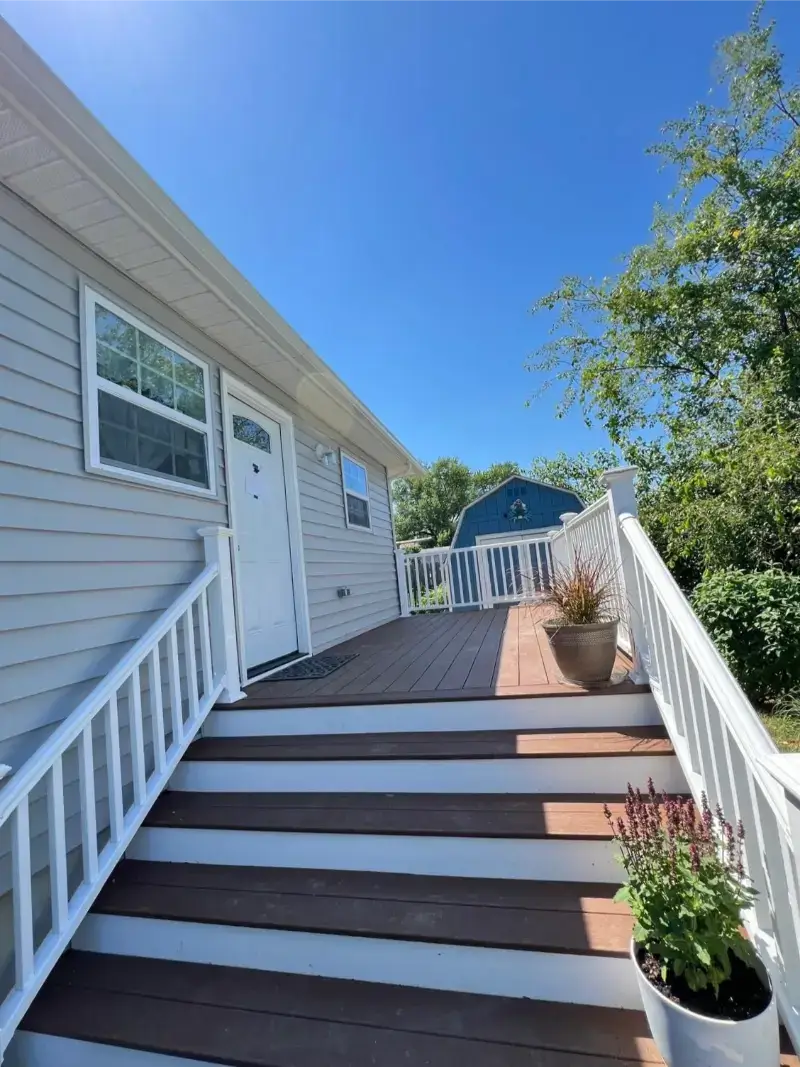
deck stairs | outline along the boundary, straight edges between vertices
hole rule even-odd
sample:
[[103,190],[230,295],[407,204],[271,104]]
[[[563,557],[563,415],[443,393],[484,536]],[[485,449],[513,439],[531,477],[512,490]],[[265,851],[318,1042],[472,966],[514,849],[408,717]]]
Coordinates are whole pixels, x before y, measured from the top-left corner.
[[685,781],[650,692],[614,695],[613,690],[589,695],[349,707],[214,709],[43,988],[11,1043],[6,1062],[16,1067],[179,1067],[211,1063],[240,1067],[463,1067],[605,1067],[660,1063],[642,1014],[628,949],[632,921],[625,907],[612,901],[620,876],[602,806],[618,807],[627,781],[682,792]]

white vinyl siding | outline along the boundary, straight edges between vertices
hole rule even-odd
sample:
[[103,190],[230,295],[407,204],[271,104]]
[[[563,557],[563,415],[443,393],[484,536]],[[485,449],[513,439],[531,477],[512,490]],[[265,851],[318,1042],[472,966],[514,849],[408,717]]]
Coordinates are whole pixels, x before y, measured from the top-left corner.
[[[219,387],[220,365],[293,414],[313,651],[318,651],[399,616],[386,469],[309,417],[305,408],[242,363],[0,186],[0,690],[0,760],[16,769],[99,681],[202,567],[201,525],[228,525]],[[87,472],[84,458],[79,301],[82,278],[209,364],[213,452],[219,499],[130,483]],[[314,451],[319,443],[337,452],[341,446],[368,470],[372,532],[346,527],[340,470],[322,464]],[[335,593],[345,583],[353,593],[343,604]]]

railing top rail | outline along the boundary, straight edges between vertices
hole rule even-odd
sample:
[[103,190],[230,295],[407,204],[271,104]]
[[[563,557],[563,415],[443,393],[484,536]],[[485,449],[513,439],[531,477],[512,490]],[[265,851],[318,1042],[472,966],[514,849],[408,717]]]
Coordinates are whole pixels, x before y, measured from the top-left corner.
[[605,493],[591,504],[568,521],[566,525],[571,528],[591,518],[595,513],[603,510],[609,508],[608,495],[609,494]]
[[161,640],[201,593],[213,580],[219,572],[218,564],[209,564],[194,580],[165,613],[161,615],[112,670],[87,696],[81,703],[56,729],[0,791],[0,826],[6,821],[20,802],[43,777],[57,758],[64,753],[77,738],[88,721],[103,706],[127,679],[134,669],[140,666],[157,642]]
[[777,749],[749,701],[694,612],[639,522],[633,515],[623,514],[620,518],[620,527],[649,576],[657,586],[665,609],[684,641],[687,653],[693,660],[705,683],[716,699],[720,712],[730,730],[743,740],[743,747],[756,762],[762,757],[768,757],[777,753]]
[[[431,556],[437,556],[473,552],[477,550],[507,547],[538,542],[547,543],[556,531],[549,531],[524,535],[504,541],[490,542],[457,548],[446,546],[424,549],[417,552],[402,553],[409,559]],[[402,548],[396,550],[402,552]]]

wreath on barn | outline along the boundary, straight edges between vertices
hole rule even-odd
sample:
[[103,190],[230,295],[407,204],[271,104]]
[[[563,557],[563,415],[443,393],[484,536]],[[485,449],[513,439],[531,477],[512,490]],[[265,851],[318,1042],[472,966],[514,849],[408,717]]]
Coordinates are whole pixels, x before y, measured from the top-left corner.
[[528,512],[527,506],[523,500],[517,497],[512,503],[509,508],[509,514],[512,521],[519,522],[523,521],[527,518]]

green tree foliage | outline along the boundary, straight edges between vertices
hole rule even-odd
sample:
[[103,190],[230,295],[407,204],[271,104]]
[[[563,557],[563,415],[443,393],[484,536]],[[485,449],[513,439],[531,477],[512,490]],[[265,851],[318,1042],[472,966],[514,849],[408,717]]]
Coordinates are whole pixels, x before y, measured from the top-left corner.
[[708,416],[716,405],[735,401],[744,381],[777,381],[786,397],[798,398],[800,387],[800,86],[788,84],[782,71],[782,58],[772,42],[773,25],[761,25],[759,6],[747,31],[724,40],[719,48],[721,90],[719,104],[698,104],[685,119],[669,122],[653,152],[677,172],[676,206],[656,209],[650,243],[630,251],[618,276],[601,279],[567,277],[534,304],[534,312],[557,311],[553,339],[534,356],[530,366],[564,387],[561,411],[579,402],[588,418],[599,418],[615,443],[625,446],[642,427],[672,428]]
[[800,678],[800,577],[775,569],[758,573],[730,570],[710,575],[699,584],[693,595],[693,606],[750,698],[756,703],[771,704],[783,693],[792,692]]
[[443,457],[428,465],[424,476],[416,479],[396,479],[392,488],[396,535],[399,541],[423,536],[432,538],[430,547],[450,545],[458,517],[463,508],[479,495],[490,490],[512,475],[521,473],[519,465],[513,462],[497,463],[482,471],[471,471],[467,465],[452,457]]
[[729,568],[756,571],[776,566],[800,575],[800,407],[777,394],[774,388],[764,386],[748,390],[737,405],[718,406],[704,421],[674,436],[650,454],[651,466],[646,470],[640,497],[640,510],[643,523],[683,588],[691,589],[706,574]]
[[587,506],[599,497],[604,491],[600,483],[600,476],[606,470],[619,466],[622,462],[618,452],[612,449],[603,448],[590,452],[582,452],[572,455],[560,450],[554,457],[537,457],[532,460],[530,477],[567,490],[576,492]]
[[517,462],[510,461],[494,464],[482,471],[475,471],[473,475],[474,496],[484,494],[514,475],[524,474]]

